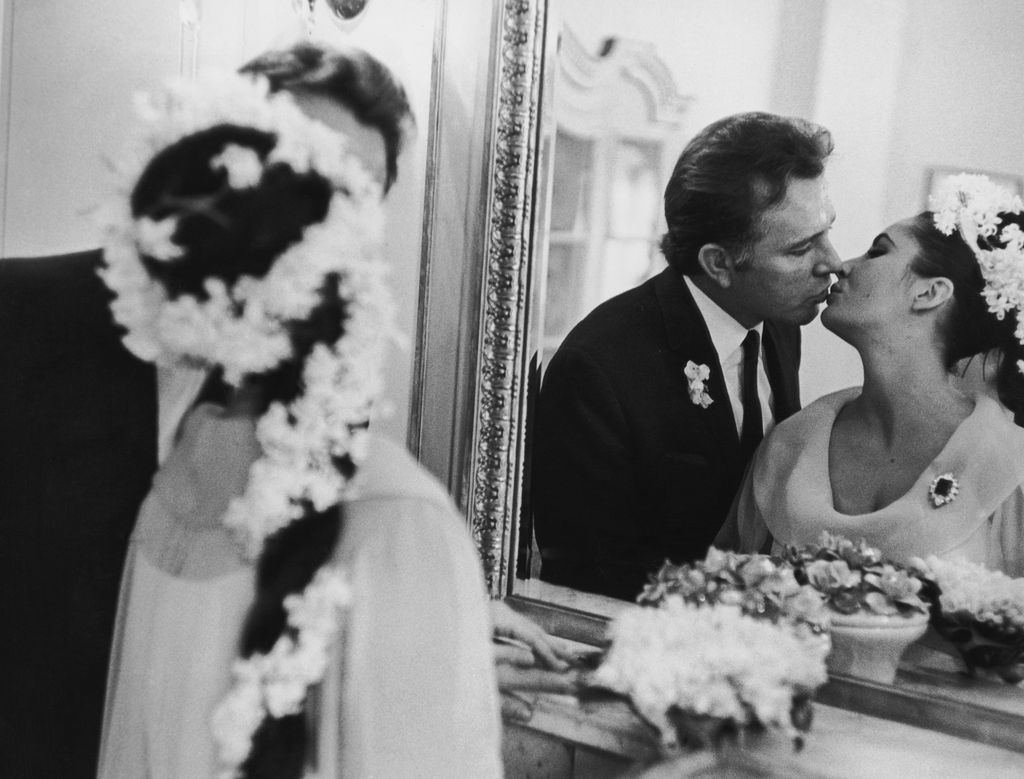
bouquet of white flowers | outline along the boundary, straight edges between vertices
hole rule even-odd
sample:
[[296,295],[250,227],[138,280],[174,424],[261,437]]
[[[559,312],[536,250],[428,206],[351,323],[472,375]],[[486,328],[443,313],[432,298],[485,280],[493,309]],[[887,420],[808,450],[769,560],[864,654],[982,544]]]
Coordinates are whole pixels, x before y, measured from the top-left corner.
[[786,618],[775,622],[745,614],[739,605],[723,603],[696,605],[675,594],[666,596],[658,607],[635,606],[622,613],[610,626],[611,645],[589,682],[593,686],[625,695],[641,717],[657,728],[665,748],[671,750],[681,745],[705,746],[729,733],[778,727],[792,737],[798,749],[811,721],[810,699],[815,689],[827,680],[825,658],[830,648],[827,639]]
[[1016,683],[1024,679],[1024,580],[965,561],[944,560],[931,556],[925,560],[915,559],[912,564],[919,576],[925,579],[933,601],[931,623],[938,633],[953,644],[972,673],[988,669],[1008,682]]

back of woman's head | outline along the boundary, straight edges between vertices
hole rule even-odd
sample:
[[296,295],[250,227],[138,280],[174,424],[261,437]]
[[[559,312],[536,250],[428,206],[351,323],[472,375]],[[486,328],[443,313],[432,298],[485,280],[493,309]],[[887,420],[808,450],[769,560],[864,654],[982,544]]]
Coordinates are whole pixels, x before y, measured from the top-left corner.
[[[919,248],[910,268],[918,275],[925,278],[946,277],[953,283],[954,291],[952,302],[940,323],[940,335],[946,367],[951,370],[960,360],[967,358],[985,359],[988,354],[997,349],[996,387],[1001,401],[1014,413],[1016,422],[1024,427],[1024,379],[1017,367],[1017,361],[1024,358],[1024,349],[1015,334],[1017,320],[1011,315],[1000,318],[990,310],[985,295],[986,283],[976,254],[958,231],[946,234],[937,229],[934,212],[926,211],[915,216],[910,227]],[[1024,225],[1021,214],[1002,213],[1000,217],[1003,224]]]
[[177,227],[170,240],[182,249],[180,256],[171,260],[142,256],[149,273],[163,284],[172,299],[184,294],[205,297],[204,283],[208,277],[218,278],[231,287],[243,274],[263,278],[275,260],[291,245],[301,240],[304,228],[324,220],[332,193],[331,183],[314,171],[298,173],[284,163],[268,165],[253,186],[238,188],[230,186],[228,167],[216,164],[226,150],[249,149],[264,163],[277,141],[271,134],[248,127],[221,125],[189,135],[158,153],[149,163],[133,189],[130,202],[134,218],[158,221],[174,217]]
[[[177,229],[168,238],[181,249],[178,257],[162,259],[142,254],[140,258],[151,276],[161,283],[171,300],[185,295],[205,300],[207,283],[215,278],[231,289],[242,276],[262,279],[282,254],[302,240],[306,229],[325,220],[334,191],[330,182],[314,170],[298,172],[285,163],[265,163],[277,140],[272,134],[248,127],[221,125],[186,136],[157,154],[145,168],[130,196],[135,219],[174,220]],[[287,325],[293,356],[273,369],[252,378],[249,383],[259,388],[264,407],[274,401],[289,402],[299,394],[304,361],[316,343],[332,344],[342,335],[346,306],[337,293],[337,283],[325,283],[320,291],[320,299],[308,315]],[[241,149],[253,152],[265,166],[257,181],[246,187],[232,187],[227,166],[218,164],[218,159]]]

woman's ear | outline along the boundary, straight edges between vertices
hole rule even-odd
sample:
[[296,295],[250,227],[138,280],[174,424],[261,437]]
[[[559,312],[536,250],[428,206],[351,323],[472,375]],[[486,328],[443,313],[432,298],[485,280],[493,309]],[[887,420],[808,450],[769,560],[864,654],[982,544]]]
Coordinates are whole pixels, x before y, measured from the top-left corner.
[[703,245],[698,252],[698,262],[708,277],[721,288],[726,289],[731,286],[736,269],[734,259],[731,253],[722,246],[713,243]]
[[913,283],[912,290],[913,294],[912,305],[912,311],[924,311],[936,308],[953,297],[954,286],[951,280],[945,277],[919,278]]

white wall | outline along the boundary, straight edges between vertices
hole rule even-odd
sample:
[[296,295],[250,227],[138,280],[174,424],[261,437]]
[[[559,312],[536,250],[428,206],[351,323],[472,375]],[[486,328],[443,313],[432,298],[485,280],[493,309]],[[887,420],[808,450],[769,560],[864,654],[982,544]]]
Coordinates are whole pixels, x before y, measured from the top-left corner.
[[[824,4],[811,119],[829,128],[837,145],[827,172],[837,216],[831,239],[841,257],[855,256],[865,251],[873,236],[888,223],[883,206],[889,187],[894,112],[899,88],[899,75],[905,52],[906,0],[860,0],[856,3],[831,0]],[[862,383],[862,372],[859,358],[854,349],[827,331],[817,320],[805,328],[801,372],[801,395],[805,403],[827,392]]]
[[674,75],[681,93],[694,97],[685,127],[688,136],[715,119],[740,111],[767,109],[772,83],[772,67],[781,0],[602,0],[552,0],[557,14],[573,31],[589,51],[596,51],[601,41],[608,36],[650,41]]
[[3,256],[5,214],[6,210],[6,189],[5,185],[7,172],[10,106],[10,61],[12,52],[13,8],[11,0],[0,0],[0,110],[0,160],[0,256]]
[[[291,0],[200,0],[201,22],[195,44],[179,23],[177,1],[165,0],[0,0],[0,19],[8,19],[9,40],[0,37],[0,87],[0,109],[0,179],[0,256],[30,256],[91,248],[97,244],[97,234],[87,212],[103,196],[104,158],[116,155],[131,119],[133,93],[152,88],[170,76],[211,67],[236,67],[260,51],[294,41],[306,33],[291,10]],[[343,32],[322,12],[314,36],[367,49],[393,68],[406,85],[420,128],[401,159],[399,180],[388,198],[387,254],[393,265],[392,280],[403,330],[413,338],[417,305],[428,114],[435,18],[442,0],[374,0],[356,27]],[[412,356],[407,350],[387,362],[387,399],[395,412],[378,427],[398,440],[406,438]]]
[[893,120],[894,129],[885,206],[886,219],[891,222],[923,208],[927,167],[935,165],[982,169],[1024,177],[1024,4],[1018,0],[909,0],[904,49],[914,54],[904,58]]
[[1,109],[6,120],[7,166],[0,187],[6,194],[4,211],[0,218],[0,251],[9,256],[74,250],[95,245],[95,233],[85,211],[97,202],[101,192],[102,156],[116,153],[131,115],[131,94],[177,72],[179,55],[179,28],[176,3],[142,0],[129,3],[112,0],[7,0],[11,17],[11,39],[3,57],[9,62],[9,93]]

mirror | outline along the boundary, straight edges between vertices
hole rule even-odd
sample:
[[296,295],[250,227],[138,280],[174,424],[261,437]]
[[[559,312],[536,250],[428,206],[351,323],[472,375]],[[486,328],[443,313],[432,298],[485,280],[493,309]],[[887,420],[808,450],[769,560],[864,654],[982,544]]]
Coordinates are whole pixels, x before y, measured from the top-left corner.
[[[979,170],[1020,177],[1024,145],[1013,119],[1024,111],[1024,93],[1019,88],[1024,69],[1014,33],[1024,22],[1024,9],[1013,0],[935,4],[903,0],[854,4],[800,0],[665,0],[640,4],[617,0],[517,0],[496,11],[491,113],[495,120],[485,176],[483,241],[486,251],[476,295],[462,311],[462,333],[473,332],[472,358],[461,363],[450,445],[451,482],[466,509],[493,595],[508,596],[559,632],[592,638],[615,603],[538,583],[531,574],[529,526],[519,521],[528,484],[530,406],[544,355],[561,332],[592,305],[595,297],[565,300],[566,290],[601,296],[660,267],[648,251],[659,226],[628,219],[622,231],[597,236],[595,244],[619,239],[632,245],[631,261],[621,276],[574,267],[570,248],[576,208],[555,213],[559,198],[553,187],[581,179],[562,168],[569,156],[590,160],[587,174],[622,183],[605,190],[635,205],[660,202],[657,178],[694,132],[721,115],[757,109],[808,117],[833,131],[837,148],[827,172],[839,218],[831,236],[841,257],[858,255],[881,226],[923,208],[930,176],[949,168]],[[671,76],[672,89],[661,85],[665,121],[639,142],[631,135],[623,153],[602,163],[598,143],[569,121],[559,134],[558,96],[554,95],[560,39],[585,62],[630,51],[655,74],[652,54]],[[994,729],[1024,725],[1024,694],[1017,688],[940,684],[926,675],[902,678],[895,689],[845,679],[834,700],[875,712],[885,709],[915,711],[913,701],[935,702],[926,724],[940,729],[959,717],[975,739]],[[815,324],[804,329],[801,389],[803,405],[834,389],[859,383],[859,365],[848,348]],[[599,188],[577,185],[575,204]]]

